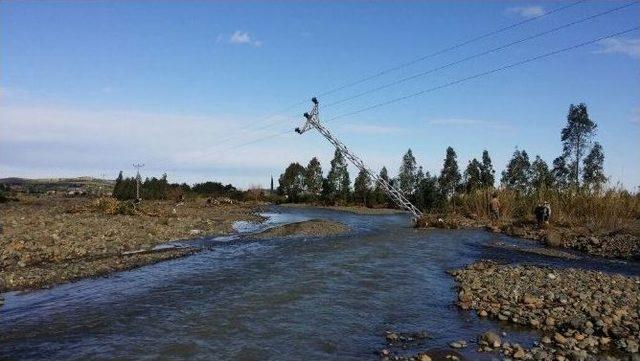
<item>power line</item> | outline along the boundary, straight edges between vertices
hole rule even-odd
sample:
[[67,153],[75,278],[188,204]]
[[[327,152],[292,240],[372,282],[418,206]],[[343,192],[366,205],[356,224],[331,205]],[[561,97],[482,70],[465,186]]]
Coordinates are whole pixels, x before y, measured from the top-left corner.
[[496,30],[492,31],[486,33],[470,39],[454,45],[417,58],[380,71],[379,72],[344,85],[332,89],[319,94],[317,96],[325,96],[336,92],[362,83],[376,78],[391,72],[398,70],[425,60],[432,57],[443,54],[482,39],[498,34],[525,24],[538,19],[542,18],[575,6],[586,1],[587,0],[580,0],[569,4],[565,5],[544,13],[521,21]]
[[[566,10],[588,0],[579,0],[572,3],[558,7],[547,12],[483,34],[439,50],[414,59],[382,70],[378,72],[351,82],[338,86],[318,94],[319,98],[366,82],[387,74],[415,64],[425,60],[465,46],[477,41],[493,36],[518,27],[528,23],[551,15]],[[238,129],[241,132],[252,128],[257,124],[264,122],[297,106],[305,104],[308,100],[305,99],[290,105],[281,110],[266,117],[257,123],[252,123]],[[277,120],[255,129],[260,130],[272,127],[281,121]],[[218,145],[223,144],[240,136],[237,134],[229,137],[218,142]]]
[[[424,94],[445,88],[495,73],[513,68],[535,61],[572,50],[596,43],[602,40],[626,34],[640,29],[640,27],[634,27],[619,32],[613,33],[584,42],[536,56],[527,58],[513,63],[452,81],[430,88],[369,106],[353,111],[336,116],[325,121],[327,122],[361,113],[373,109],[381,107]],[[228,149],[235,149],[291,133],[294,131],[288,130],[283,132],[270,135],[237,145]]]
[[623,9],[638,3],[634,1],[625,5],[621,6],[605,11],[568,23],[534,35],[529,36],[492,49],[480,52],[446,64],[403,78],[394,81],[380,86],[327,104],[325,108],[337,105],[357,98],[366,95],[424,76],[470,60],[502,50],[521,43],[547,35],[570,27]]
[[475,79],[501,71],[509,69],[528,63],[571,50],[598,42],[602,40],[629,33],[638,30],[640,27],[635,27],[626,30],[604,36],[568,47],[533,57],[528,58],[514,63],[470,76],[446,83],[441,85],[389,100],[336,116],[326,121],[327,122],[353,115],[369,110],[381,107],[427,93],[454,85],[470,80]]

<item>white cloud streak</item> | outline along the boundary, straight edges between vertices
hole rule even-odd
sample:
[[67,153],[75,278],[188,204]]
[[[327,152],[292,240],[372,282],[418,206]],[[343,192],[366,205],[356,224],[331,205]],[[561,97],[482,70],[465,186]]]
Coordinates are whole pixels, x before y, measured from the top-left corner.
[[216,39],[217,44],[226,40],[229,44],[240,45],[248,45],[256,47],[259,47],[263,45],[263,41],[254,39],[249,32],[237,30],[227,37],[223,34],[219,34]]
[[505,14],[510,15],[516,15],[525,18],[531,18],[545,14],[544,9],[540,6],[518,6],[516,7],[510,7],[505,10]]
[[602,54],[621,54],[629,56],[633,58],[640,59],[640,39],[608,38],[610,39],[604,39],[598,42],[601,48],[594,53]]

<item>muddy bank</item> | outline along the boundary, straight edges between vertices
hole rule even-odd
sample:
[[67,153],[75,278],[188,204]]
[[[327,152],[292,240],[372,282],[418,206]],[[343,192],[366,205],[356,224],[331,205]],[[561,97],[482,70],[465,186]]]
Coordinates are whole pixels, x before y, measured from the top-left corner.
[[640,332],[640,278],[606,274],[599,272],[574,269],[555,269],[526,265],[500,265],[493,262],[482,261],[451,273],[459,284],[458,307],[467,310],[475,310],[479,317],[487,317],[540,330],[541,338],[533,348],[525,349],[491,336],[491,341],[481,336],[479,341],[480,351],[501,353],[503,357],[512,357],[518,359],[557,360],[571,359],[580,360],[610,357],[614,359],[628,359],[633,355],[638,356]]
[[359,206],[329,206],[309,204],[291,203],[287,203],[285,204],[281,204],[282,207],[299,208],[312,207],[316,208],[325,209],[348,212],[356,214],[367,215],[380,215],[401,214],[406,212],[397,209],[385,208],[371,208]]
[[258,234],[252,236],[252,238],[266,238],[275,237],[298,236],[328,236],[348,232],[349,228],[341,223],[320,219],[311,220],[293,223],[274,227]]
[[[162,201],[145,201],[133,215],[108,214],[96,199],[51,197],[25,199],[0,205],[0,212],[3,231],[0,241],[0,292],[40,287],[129,268],[189,254],[195,251],[185,249],[150,252],[156,245],[173,240],[206,236],[227,234],[233,231],[233,223],[238,220],[255,221],[262,219],[254,213],[258,207],[254,204],[223,204],[212,207],[204,207],[204,200],[188,201],[176,208],[172,202]],[[125,254],[133,251],[144,251],[139,253]]]

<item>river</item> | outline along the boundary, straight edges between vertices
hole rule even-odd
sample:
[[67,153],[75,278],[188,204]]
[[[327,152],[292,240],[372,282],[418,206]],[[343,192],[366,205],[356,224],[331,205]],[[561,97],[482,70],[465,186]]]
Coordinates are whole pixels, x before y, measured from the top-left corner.
[[[505,262],[524,262],[561,267],[580,267],[627,274],[640,274],[640,263],[597,260],[582,256],[578,261],[508,251],[492,245],[497,241],[524,247],[535,247],[535,243],[477,230],[417,230],[412,228],[409,217],[402,214],[369,216],[321,209],[272,207],[267,214],[270,220],[262,224],[238,224],[239,235],[185,242],[203,246],[205,250],[195,255],[94,279],[88,279],[43,290],[5,293],[5,305],[0,311],[0,359],[41,359],[64,360],[110,359],[293,360],[376,360],[376,351],[385,347],[384,331],[412,332],[426,330],[431,337],[421,344],[403,351],[408,354],[430,349],[447,348],[450,341],[472,340],[486,330],[506,331],[511,339],[529,346],[536,335],[533,331],[500,325],[495,321],[480,319],[472,312],[462,311],[455,306],[456,294],[454,279],[445,271],[482,259],[493,259]],[[343,222],[352,229],[348,234],[328,237],[298,237],[275,239],[248,239],[241,235],[270,226],[313,218],[322,218]],[[477,353],[472,345],[458,352],[470,359],[490,359],[496,355]]]

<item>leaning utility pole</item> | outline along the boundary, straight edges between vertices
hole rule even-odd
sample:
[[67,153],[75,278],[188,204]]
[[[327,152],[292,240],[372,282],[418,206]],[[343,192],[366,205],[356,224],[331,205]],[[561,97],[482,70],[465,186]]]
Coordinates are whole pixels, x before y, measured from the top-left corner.
[[144,167],[146,165],[142,164],[138,163],[139,164],[133,164],[133,167],[137,169],[136,180],[136,199],[139,200],[140,198],[140,179],[141,181],[140,171],[139,173],[140,168]]
[[294,129],[297,133],[301,134],[313,127],[315,128],[331,143],[353,164],[359,169],[368,174],[375,182],[379,183],[386,192],[398,206],[412,213],[415,219],[422,217],[422,212],[416,207],[397,189],[390,184],[390,183],[368,169],[366,167],[363,161],[349,151],[345,145],[336,138],[320,123],[318,107],[318,99],[312,97],[313,107],[310,113],[304,113],[306,121],[302,129],[298,128]]

